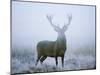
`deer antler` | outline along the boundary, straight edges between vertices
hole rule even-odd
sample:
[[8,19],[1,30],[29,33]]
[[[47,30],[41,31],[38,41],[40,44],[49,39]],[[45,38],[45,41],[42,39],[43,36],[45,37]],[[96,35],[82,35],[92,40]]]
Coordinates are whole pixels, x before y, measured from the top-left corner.
[[54,16],[51,16],[47,15],[47,18],[50,23],[56,31],[59,31],[60,27],[59,29],[59,26],[54,25],[52,21],[53,17]]
[[53,17],[54,16],[51,16],[47,15],[47,18],[51,25],[53,25],[52,21]]
[[72,15],[67,15],[68,19],[68,23],[66,24],[64,24],[63,29],[65,31],[66,31],[71,22],[72,18]]
[[72,19],[72,15],[68,15],[68,24],[66,25],[70,25]]

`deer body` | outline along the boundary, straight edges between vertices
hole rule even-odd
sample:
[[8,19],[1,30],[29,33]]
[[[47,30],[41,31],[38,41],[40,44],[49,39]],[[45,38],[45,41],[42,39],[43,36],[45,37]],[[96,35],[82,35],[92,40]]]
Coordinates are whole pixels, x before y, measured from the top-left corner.
[[37,59],[36,66],[38,62],[39,61],[39,59],[42,64],[44,60],[48,57],[54,57],[56,62],[56,65],[58,65],[58,63],[57,58],[60,57],[62,58],[62,67],[64,64],[64,57],[67,46],[66,48],[66,37],[64,32],[66,31],[68,25],[70,24],[71,16],[69,18],[69,22],[67,26],[65,24],[63,28],[61,28],[57,26],[52,23],[52,17],[51,16],[47,16],[47,17],[54,29],[58,34],[57,40],[55,41],[40,41],[37,45],[37,52],[38,56],[37,54]]
[[64,55],[66,48],[66,39],[62,39],[64,38],[60,39],[59,37],[59,35],[56,41],[42,41],[37,44],[38,55],[43,56],[54,57],[58,56],[57,57],[59,56],[60,58],[63,54]]

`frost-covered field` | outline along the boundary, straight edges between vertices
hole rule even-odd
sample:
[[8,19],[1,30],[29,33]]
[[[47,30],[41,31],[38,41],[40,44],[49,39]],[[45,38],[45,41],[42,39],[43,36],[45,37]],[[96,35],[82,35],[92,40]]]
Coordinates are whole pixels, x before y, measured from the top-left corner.
[[58,59],[58,66],[56,66],[55,61],[55,59],[53,58],[48,57],[43,63],[42,66],[39,62],[37,66],[35,66],[36,58],[36,50],[27,50],[29,49],[19,50],[16,49],[12,50],[11,58],[12,56],[11,60],[11,64],[12,74],[19,73],[32,73],[43,72],[47,72],[62,71],[75,70],[90,69],[94,69],[96,68],[95,59],[95,50],[92,50],[88,48],[83,48],[85,49],[79,49],[72,51],[73,50],[69,51],[71,50],[66,51],[64,61],[64,66],[62,69],[60,57]]

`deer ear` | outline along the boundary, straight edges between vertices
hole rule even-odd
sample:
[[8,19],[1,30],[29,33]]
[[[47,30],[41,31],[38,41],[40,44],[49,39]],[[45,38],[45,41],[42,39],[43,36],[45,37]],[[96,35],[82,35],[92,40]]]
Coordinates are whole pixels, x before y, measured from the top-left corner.
[[64,33],[67,29],[69,27],[65,25],[64,25],[62,29]]

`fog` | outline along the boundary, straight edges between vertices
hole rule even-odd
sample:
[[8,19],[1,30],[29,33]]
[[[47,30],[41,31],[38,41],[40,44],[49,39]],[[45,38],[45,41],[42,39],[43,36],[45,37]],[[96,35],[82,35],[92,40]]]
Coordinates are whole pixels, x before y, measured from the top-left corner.
[[87,6],[71,5],[49,4],[41,3],[23,2],[18,2],[14,1],[16,2],[12,2],[12,47],[15,48],[32,48],[36,47],[37,43],[40,41],[44,40],[55,41],[57,38],[57,33],[50,24],[46,17],[47,14],[52,15],[53,15],[53,23],[60,26],[61,28],[68,22],[67,15],[68,14],[72,14],[72,19],[71,23],[68,28],[66,32],[65,33],[67,41],[67,46],[73,48],[80,47],[91,46],[89,47],[95,46],[95,7],[93,6]]
[[[12,4],[12,16],[11,35],[11,41],[12,45],[11,52],[11,58],[12,56],[11,64],[12,74],[21,73],[33,73],[46,72],[50,72],[74,70],[94,69],[96,68],[95,49],[96,44],[95,41],[96,38],[95,33],[96,29],[95,31],[95,6],[91,6],[75,5],[55,4],[39,3],[27,2],[23,2],[13,1]],[[47,15],[52,15],[53,17],[53,24],[57,25],[61,28],[66,24],[68,23],[68,19],[67,15],[71,15],[72,13],[72,19],[70,24],[68,27],[68,28],[65,33],[67,41],[67,48],[66,52],[64,56],[64,65],[63,69],[61,65],[61,61],[58,57],[58,66],[56,66],[55,59],[49,57],[44,61],[42,65],[39,62],[38,65],[35,65],[37,57],[37,53],[36,46],[39,41],[47,40],[51,41],[55,41],[57,38],[58,34],[50,24],[46,16]]]

